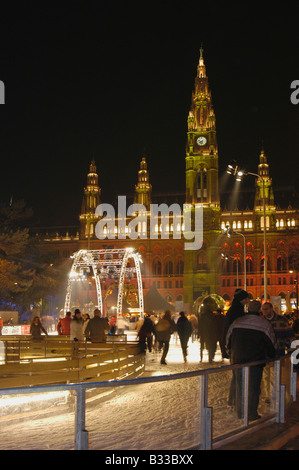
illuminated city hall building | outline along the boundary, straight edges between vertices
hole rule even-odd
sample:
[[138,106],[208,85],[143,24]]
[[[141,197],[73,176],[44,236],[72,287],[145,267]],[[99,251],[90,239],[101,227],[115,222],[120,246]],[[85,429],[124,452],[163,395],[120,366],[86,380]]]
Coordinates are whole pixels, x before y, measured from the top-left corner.
[[[134,199],[129,202],[145,206],[147,219],[142,219],[137,225],[138,239],[132,239],[129,224],[133,216],[121,221],[117,218],[117,207],[115,223],[102,226],[102,233],[108,237],[100,240],[96,235],[97,223],[103,218],[95,211],[101,202],[101,191],[105,182],[100,183],[95,162],[91,162],[83,197],[81,212],[79,216],[80,228],[75,236],[56,234],[56,237],[46,237],[44,245],[59,252],[60,256],[67,257],[79,249],[121,248],[131,246],[140,252],[143,260],[142,271],[144,295],[154,283],[161,296],[180,310],[184,304],[185,310],[190,312],[194,301],[200,296],[211,293],[219,294],[227,301],[232,300],[235,289],[244,286],[244,263],[246,267],[246,287],[252,298],[263,298],[264,288],[264,230],[263,203],[265,207],[267,270],[267,297],[281,296],[284,304],[296,301],[296,278],[299,265],[299,219],[298,200],[289,198],[290,188],[285,189],[278,194],[279,204],[273,190],[269,161],[263,150],[257,158],[257,177],[251,178],[253,191],[245,193],[240,189],[233,211],[227,208],[233,195],[219,193],[218,151],[216,131],[216,122],[203,54],[201,49],[188,120],[186,151],[186,191],[180,200],[169,193],[163,200],[169,206],[179,200],[183,215],[183,204],[192,213],[197,205],[203,205],[203,237],[201,250],[185,250],[185,239],[174,235],[176,229],[184,231],[184,217],[179,220],[170,213],[162,238],[161,229],[161,217],[153,227],[154,237],[150,233],[149,222],[150,204],[160,204],[159,198],[155,196],[150,181],[146,158],[142,156],[139,171],[136,162],[137,182],[135,186]],[[89,299],[95,297],[95,288],[90,284]],[[227,226],[231,229],[231,236],[227,237]],[[263,184],[265,189],[265,201],[263,201]],[[242,195],[245,200],[244,207],[240,208],[243,204]]]

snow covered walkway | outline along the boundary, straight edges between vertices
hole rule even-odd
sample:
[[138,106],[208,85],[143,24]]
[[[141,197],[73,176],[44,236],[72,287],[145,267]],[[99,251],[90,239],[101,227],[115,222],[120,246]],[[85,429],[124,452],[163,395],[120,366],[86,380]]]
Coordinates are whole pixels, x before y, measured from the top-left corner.
[[[114,388],[104,389],[101,398],[88,400],[86,414],[86,428],[89,432],[89,449],[114,450],[180,450],[189,449],[199,445],[200,417],[200,377],[191,377],[172,381],[149,383]],[[45,411],[34,403],[34,407],[23,407],[24,413],[22,418],[11,416],[9,420],[4,416],[0,417],[0,449],[30,449],[61,450],[74,449],[74,399],[56,398],[53,402],[52,408]],[[178,339],[173,337],[167,358],[167,366],[160,365],[160,353],[146,353],[146,376],[173,374],[210,367],[207,361],[207,355],[204,356],[204,362],[199,365],[199,345],[197,341],[189,343],[188,363],[184,363]],[[229,426],[235,426],[241,423],[233,415],[227,404],[228,389],[230,382],[231,372],[224,372],[217,374],[211,374],[209,382],[209,406],[213,406],[214,418],[214,436],[227,430]],[[215,358],[215,368],[222,365],[219,350]]]

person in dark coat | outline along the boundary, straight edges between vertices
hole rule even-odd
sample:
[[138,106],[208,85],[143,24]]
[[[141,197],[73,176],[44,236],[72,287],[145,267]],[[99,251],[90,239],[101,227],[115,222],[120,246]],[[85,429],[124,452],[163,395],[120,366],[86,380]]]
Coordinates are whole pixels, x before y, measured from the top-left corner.
[[32,339],[39,340],[43,339],[42,331],[47,337],[48,335],[48,334],[44,327],[42,325],[39,317],[37,316],[36,315],[33,319],[33,320],[30,327],[30,334],[32,335]]
[[182,350],[184,359],[184,362],[187,362],[188,348],[188,342],[193,330],[191,322],[188,319],[185,315],[184,311],[180,312],[180,316],[177,322],[177,330],[180,340]]
[[244,310],[244,306],[249,303],[249,294],[244,290],[240,289],[236,289],[234,294],[234,298],[231,305],[226,314],[223,335],[223,343],[226,344],[226,338],[227,332],[230,326],[233,322],[235,320],[239,317],[245,314]]
[[146,351],[146,346],[148,349],[150,353],[152,350],[152,346],[153,336],[155,333],[155,328],[154,324],[150,318],[149,316],[145,316],[144,321],[138,333],[139,341],[140,352],[145,353]]
[[203,350],[206,348],[208,351],[209,358],[209,362],[212,363],[216,351],[217,343],[217,327],[216,320],[215,316],[213,312],[217,310],[217,305],[212,297],[206,297],[203,302],[203,306],[201,308],[199,320],[198,336],[200,340],[200,353],[201,363],[203,360]]
[[[232,364],[242,364],[270,359],[274,359],[276,352],[275,345],[276,343],[274,331],[270,323],[264,318],[260,316],[261,302],[254,300],[249,303],[248,311],[245,315],[238,318],[231,324],[227,333],[226,343],[226,347],[230,354]],[[250,366],[249,377],[248,416],[251,421],[260,418],[257,411],[259,402],[260,390],[264,364]],[[235,377],[235,405],[237,414],[239,418],[243,418],[242,399],[242,368],[232,370]]]
[[161,360],[161,364],[166,365],[166,357],[169,349],[169,345],[171,334],[176,330],[176,326],[173,320],[172,320],[170,311],[166,310],[162,318],[158,322],[156,326],[156,339],[159,345],[159,350],[163,349]]
[[[238,318],[245,315],[244,307],[249,303],[249,294],[244,290],[237,288],[234,294],[234,298],[230,307],[227,312],[225,320],[223,336],[223,343],[226,344],[226,338],[227,332],[231,324]],[[231,382],[228,403],[231,407],[235,405],[235,377],[233,373]],[[225,348],[224,355],[225,358],[229,358]]]
[[89,321],[85,330],[85,336],[90,339],[91,342],[106,342],[106,332],[108,333],[110,329],[109,323],[107,317],[105,317],[101,318],[101,313],[99,309],[95,309],[94,312],[94,317]]

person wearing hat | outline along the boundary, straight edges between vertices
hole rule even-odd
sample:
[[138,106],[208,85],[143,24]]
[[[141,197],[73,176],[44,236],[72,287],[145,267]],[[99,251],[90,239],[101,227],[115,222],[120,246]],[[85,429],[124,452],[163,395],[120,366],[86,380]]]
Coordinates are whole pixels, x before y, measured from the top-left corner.
[[[251,300],[248,306],[248,312],[234,321],[229,327],[226,338],[226,348],[230,351],[231,361],[232,364],[242,364],[260,361],[265,361],[268,359],[274,359],[276,352],[275,345],[276,343],[274,331],[270,323],[264,318],[260,316],[261,308],[261,303],[256,300]],[[250,367],[249,376],[248,416],[251,421],[260,418],[257,411],[259,402],[261,380],[265,363]],[[242,368],[232,370],[235,377],[235,405],[237,414],[239,418],[243,418],[242,399]]]
[[245,314],[244,310],[244,306],[248,304],[249,300],[249,294],[244,290],[239,288],[235,290],[234,298],[230,307],[227,312],[225,319],[223,338],[223,343],[226,344],[226,335],[228,330],[230,326],[233,322],[235,320],[239,317]]
[[[244,290],[239,288],[235,289],[234,298],[230,307],[228,310],[225,318],[223,336],[223,344],[226,345],[226,338],[227,332],[231,324],[238,318],[245,315],[244,309],[245,305],[247,305],[249,301],[249,294]],[[233,375],[230,386],[230,389],[228,401],[228,405],[233,406],[235,405],[235,376]],[[223,358],[229,358],[229,357],[224,346]]]
[[83,321],[80,310],[76,309],[72,320],[70,324],[70,339],[76,341],[82,341],[84,340],[83,329]]

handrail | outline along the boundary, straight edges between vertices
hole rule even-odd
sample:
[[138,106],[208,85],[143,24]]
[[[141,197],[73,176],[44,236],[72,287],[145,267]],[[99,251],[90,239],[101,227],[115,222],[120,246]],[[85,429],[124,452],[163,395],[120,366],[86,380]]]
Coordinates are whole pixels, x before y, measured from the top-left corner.
[[215,373],[219,373],[220,369],[222,371],[232,370],[240,368],[249,367],[256,365],[261,365],[267,363],[272,363],[275,361],[263,361],[265,360],[243,364],[238,364],[223,366],[215,368],[209,368],[201,370],[196,370],[187,372],[149,377],[128,379],[124,379],[120,381],[98,381],[85,383],[83,382],[78,383],[34,386],[29,388],[25,387],[17,387],[0,389],[0,394],[19,394],[26,390],[26,393],[46,392],[49,388],[52,391],[57,391],[62,389],[71,390],[75,390],[79,388],[87,389],[92,387],[99,388],[110,388],[113,384],[113,387],[118,387],[158,382],[168,381],[199,376],[207,375]]

